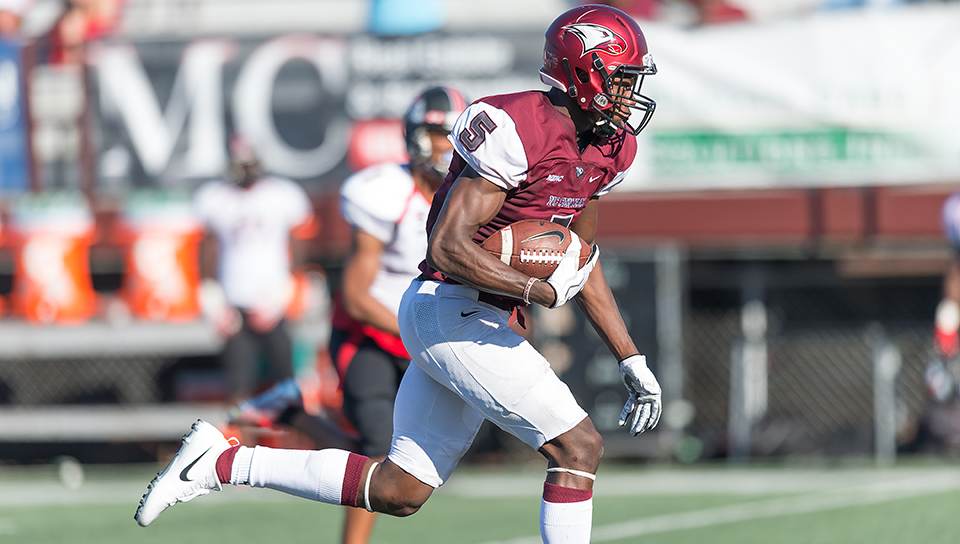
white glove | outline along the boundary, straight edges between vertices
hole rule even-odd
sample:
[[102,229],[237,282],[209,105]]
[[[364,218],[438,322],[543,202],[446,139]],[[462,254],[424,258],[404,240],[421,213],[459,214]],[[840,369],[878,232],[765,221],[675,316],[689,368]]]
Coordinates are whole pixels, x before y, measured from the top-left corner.
[[622,379],[629,393],[628,398],[619,417],[618,425],[622,427],[629,421],[630,432],[636,436],[657,426],[660,418],[662,402],[660,385],[652,372],[648,369],[645,357],[641,355],[633,355],[623,360],[619,364]]
[[593,245],[590,257],[583,267],[579,267],[579,258],[582,242],[579,236],[570,230],[572,239],[559,264],[552,274],[545,281],[555,290],[556,298],[551,308],[559,307],[578,294],[584,286],[599,257],[599,249],[597,245]]

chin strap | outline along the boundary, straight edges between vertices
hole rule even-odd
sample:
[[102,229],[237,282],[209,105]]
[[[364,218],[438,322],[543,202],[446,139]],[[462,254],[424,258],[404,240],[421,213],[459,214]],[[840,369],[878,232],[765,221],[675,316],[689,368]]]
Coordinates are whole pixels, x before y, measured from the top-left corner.
[[596,480],[596,475],[588,472],[578,470],[559,467],[555,467],[553,468],[548,468],[547,471],[549,473],[567,473],[594,481]]

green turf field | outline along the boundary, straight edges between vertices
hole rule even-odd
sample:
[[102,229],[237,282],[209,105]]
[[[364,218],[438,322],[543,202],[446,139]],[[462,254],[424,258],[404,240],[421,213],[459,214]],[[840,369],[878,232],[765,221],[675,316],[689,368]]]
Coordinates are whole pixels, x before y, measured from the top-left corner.
[[[594,511],[594,542],[709,543],[917,543],[957,543],[960,532],[960,470],[945,465],[889,469],[696,468],[692,469],[620,467],[603,472],[597,486]],[[0,469],[0,543],[46,544],[51,543],[199,543],[212,542],[288,544],[337,542],[340,514],[337,509],[264,490],[234,489],[172,508],[148,529],[138,528],[131,517],[153,467],[98,468],[87,472],[84,484],[77,489],[65,489],[52,469]],[[538,492],[543,478],[537,470],[506,472],[473,469],[461,472],[416,515],[406,519],[382,519],[375,534],[375,543],[537,543]]]

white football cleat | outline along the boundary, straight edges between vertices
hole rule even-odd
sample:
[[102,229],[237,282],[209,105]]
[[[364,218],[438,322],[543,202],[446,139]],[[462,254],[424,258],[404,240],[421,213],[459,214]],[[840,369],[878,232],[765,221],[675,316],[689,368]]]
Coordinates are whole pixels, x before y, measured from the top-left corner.
[[220,491],[222,487],[216,472],[216,462],[222,452],[232,445],[216,427],[202,420],[197,420],[182,439],[181,447],[167,466],[151,481],[141,499],[134,518],[140,526],[147,527],[167,508],[179,502],[186,502],[215,490]]

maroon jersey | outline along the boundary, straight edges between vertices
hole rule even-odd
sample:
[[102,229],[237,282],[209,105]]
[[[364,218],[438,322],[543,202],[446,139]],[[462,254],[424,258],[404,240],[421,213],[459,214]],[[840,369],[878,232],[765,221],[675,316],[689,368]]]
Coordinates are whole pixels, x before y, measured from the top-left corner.
[[[483,98],[469,106],[457,120],[450,137],[456,152],[448,174],[433,200],[426,227],[429,236],[450,188],[467,164],[483,177],[506,191],[507,196],[498,214],[488,223],[480,227],[473,239],[478,244],[502,227],[524,219],[542,219],[569,226],[591,199],[601,197],[623,180],[636,155],[636,141],[634,136],[622,130],[614,138],[579,149],[573,121],[554,107],[544,92],[527,91]],[[450,281],[423,261],[419,267],[425,276],[442,281]]]

